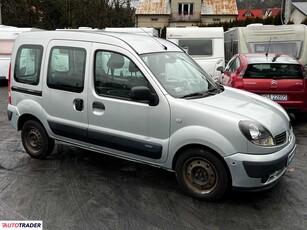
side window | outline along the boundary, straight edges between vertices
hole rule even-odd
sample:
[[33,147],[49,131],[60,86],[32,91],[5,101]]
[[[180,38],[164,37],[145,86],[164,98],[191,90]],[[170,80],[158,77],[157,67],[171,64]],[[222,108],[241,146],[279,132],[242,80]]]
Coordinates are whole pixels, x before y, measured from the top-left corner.
[[148,88],[148,83],[146,79],[135,64],[127,57],[117,53],[106,51],[97,51],[95,55],[95,70],[94,74],[95,88],[96,93],[101,96],[117,97],[125,99],[130,99],[130,91],[132,87],[139,86],[147,86]]
[[83,91],[84,85],[85,70],[86,56],[86,50],[81,48],[71,47],[53,47],[50,53],[48,68],[47,83],[48,87],[56,89],[75,92],[79,93]]
[[205,55],[212,56],[213,54],[213,41],[211,40],[199,40],[195,39],[189,40],[184,39],[186,40],[179,40],[179,46],[185,50],[189,55]]
[[17,82],[34,85],[38,85],[40,77],[41,64],[42,58],[43,48],[42,46],[34,45],[23,45],[18,49],[16,59],[14,73],[14,78]]
[[232,72],[234,72],[239,68],[240,64],[239,58],[237,57],[230,63],[229,67],[229,71]]
[[235,57],[234,57],[231,59],[230,60],[226,66],[225,69],[225,71],[229,72],[233,71],[231,69],[231,65],[232,67],[235,60]]

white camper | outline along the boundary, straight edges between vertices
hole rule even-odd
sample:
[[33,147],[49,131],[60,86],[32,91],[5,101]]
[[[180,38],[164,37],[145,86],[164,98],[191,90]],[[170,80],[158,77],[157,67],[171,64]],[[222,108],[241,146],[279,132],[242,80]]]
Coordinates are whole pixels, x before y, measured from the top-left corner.
[[284,53],[292,56],[298,59],[303,65],[307,65],[307,52],[305,52],[307,49],[307,26],[302,24],[290,25],[277,25],[279,26],[272,25],[252,24],[245,27],[236,27],[230,29],[224,33],[225,41],[225,58],[226,64],[234,54],[241,53]]
[[140,27],[107,27],[106,26],[105,31],[114,32],[122,32],[129,33],[140,34],[149,35],[157,37],[159,37],[159,32],[158,30],[154,28]]
[[21,28],[10,26],[0,25],[0,79],[8,79],[8,76],[10,61],[12,50],[15,40],[19,34],[23,32],[28,31],[35,30],[32,28]]
[[224,67],[225,63],[224,58],[224,32],[222,27],[193,27],[171,28],[172,27],[166,29],[166,39],[171,41],[178,45],[186,51],[203,69],[215,79],[220,75],[220,71],[215,70],[220,66]]

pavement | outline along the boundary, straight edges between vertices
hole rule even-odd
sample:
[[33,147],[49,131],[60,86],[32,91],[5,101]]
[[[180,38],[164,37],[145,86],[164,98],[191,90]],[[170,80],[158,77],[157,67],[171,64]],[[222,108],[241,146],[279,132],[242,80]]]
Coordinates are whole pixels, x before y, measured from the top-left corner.
[[140,164],[134,163],[84,150],[64,144],[58,142],[52,155],[47,160],[39,160],[31,158],[25,151],[20,140],[20,132],[16,132],[10,125],[7,119],[6,109],[7,105],[7,86],[5,82],[0,82],[0,220],[4,221],[13,220],[43,220],[43,230],[74,230],[137,229],[211,229],[215,230],[248,229],[268,229],[272,230],[287,229],[306,230],[307,224],[307,118],[292,121],[298,145],[296,154],[290,166],[280,182],[272,189],[260,192],[230,192],[222,201],[213,203],[200,201],[187,196],[181,192],[174,174],[164,170]]

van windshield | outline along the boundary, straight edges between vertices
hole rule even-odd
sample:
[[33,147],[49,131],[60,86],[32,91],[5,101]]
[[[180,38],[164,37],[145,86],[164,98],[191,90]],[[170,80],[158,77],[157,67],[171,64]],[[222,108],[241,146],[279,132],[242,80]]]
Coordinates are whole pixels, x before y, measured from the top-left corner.
[[210,76],[206,73],[196,64],[194,60],[189,57],[186,53],[174,52],[166,52],[164,53],[157,53],[145,54],[141,56],[143,60],[155,76],[160,83],[169,94],[174,97],[179,98],[189,98],[202,97],[206,96],[211,95],[220,91],[219,87]]

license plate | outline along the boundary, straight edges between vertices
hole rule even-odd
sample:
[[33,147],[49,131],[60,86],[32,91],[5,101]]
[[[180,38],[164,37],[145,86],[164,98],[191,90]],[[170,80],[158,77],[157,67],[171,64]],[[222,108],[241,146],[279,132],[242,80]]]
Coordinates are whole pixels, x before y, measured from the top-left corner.
[[287,99],[287,94],[262,94],[262,96],[266,97],[274,101],[287,101],[288,97]]

